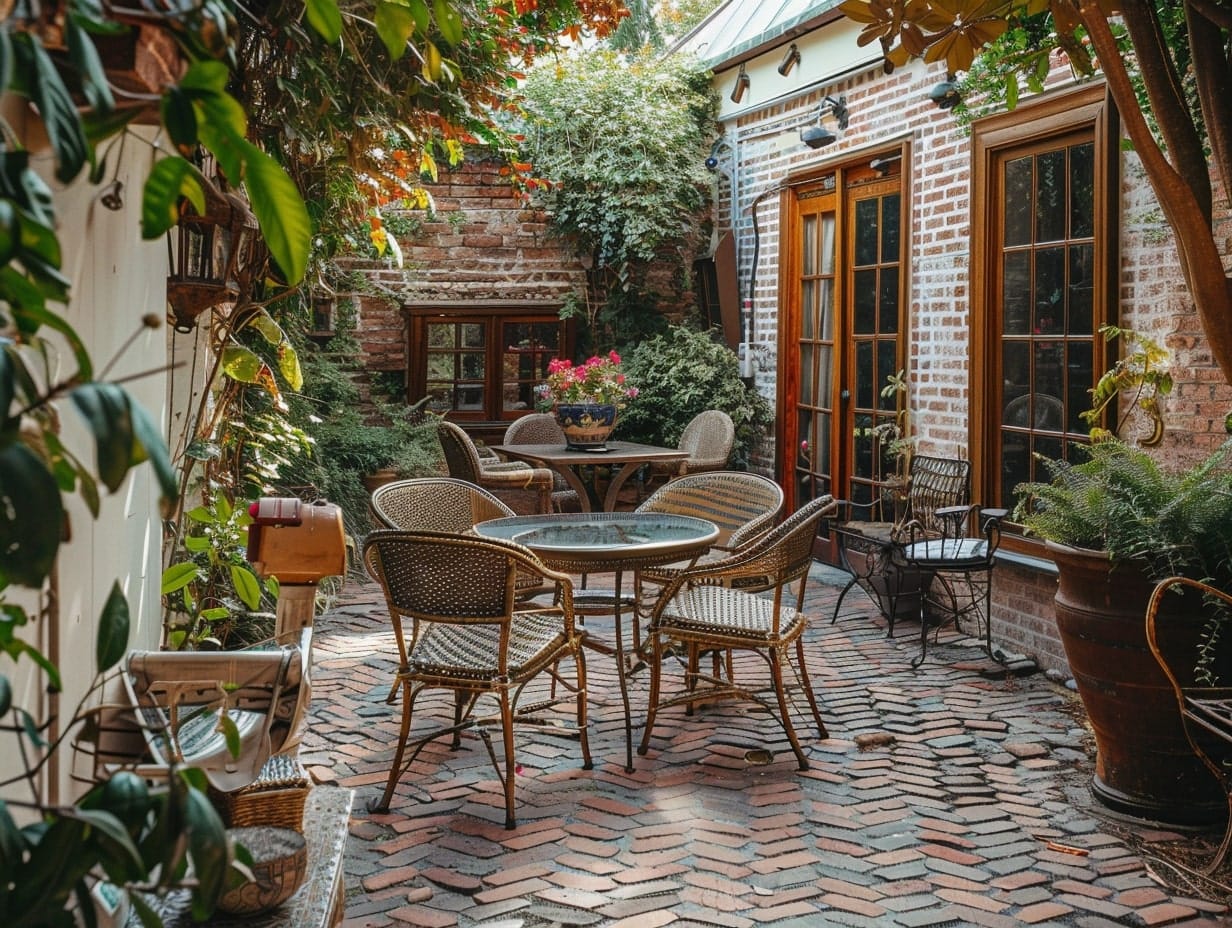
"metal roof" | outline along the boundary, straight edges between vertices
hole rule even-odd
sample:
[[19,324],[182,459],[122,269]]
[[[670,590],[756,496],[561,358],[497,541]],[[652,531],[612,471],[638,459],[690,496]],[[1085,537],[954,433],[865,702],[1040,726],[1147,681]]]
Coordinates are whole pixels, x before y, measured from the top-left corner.
[[691,52],[707,67],[714,68],[774,42],[801,25],[834,9],[842,0],[728,0],[674,46],[671,51]]

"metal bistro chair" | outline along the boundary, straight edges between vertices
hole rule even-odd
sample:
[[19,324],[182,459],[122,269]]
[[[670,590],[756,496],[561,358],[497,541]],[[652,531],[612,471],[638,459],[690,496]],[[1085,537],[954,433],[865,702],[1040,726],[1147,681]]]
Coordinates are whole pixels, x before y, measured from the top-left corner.
[[840,517],[828,526],[835,536],[842,565],[852,576],[840,592],[831,621],[836,621],[847,594],[856,586],[864,590],[888,622],[887,636],[893,638],[895,621],[901,614],[914,615],[918,610],[919,600],[929,583],[929,577],[904,570],[902,558],[897,556],[909,525],[918,533],[939,536],[942,528],[935,515],[938,509],[970,503],[969,461],[916,454],[911,459],[904,511],[898,519],[886,519],[881,500],[866,504],[843,501],[838,503]]
[[[454,423],[442,420],[438,425],[438,434],[447,465],[449,476],[475,484],[502,498],[512,509],[529,509],[532,514],[550,511],[553,473],[545,468],[533,468],[523,462],[502,462],[485,465],[481,462],[478,450],[474,443],[461,427]],[[532,502],[527,504],[528,495]]]
[[[549,413],[531,413],[515,420],[507,427],[502,444],[506,445],[525,444],[541,444],[566,445],[566,439],[563,431],[553,415]],[[552,506],[557,511],[579,511],[582,507],[577,494],[569,485],[563,475],[553,471],[553,487],[551,493]]]
[[[807,671],[802,637],[808,621],[802,607],[807,577],[812,561],[812,546],[821,521],[836,509],[832,497],[825,496],[812,500],[775,528],[726,558],[682,570],[667,586],[653,610],[649,631],[651,676],[647,719],[638,754],[646,755],[658,713],[666,707],[731,698],[750,700],[764,707],[781,725],[802,771],[809,766],[793,725],[784,674],[788,667],[798,676],[821,738],[828,738]],[[774,700],[728,676],[701,674],[698,654],[704,651],[751,651],[764,659],[769,667]],[[689,653],[682,693],[668,698],[661,696],[661,674],[668,647],[673,642],[683,642]],[[738,588],[743,579],[769,577],[771,597]],[[784,601],[790,582],[800,581],[794,604]],[[790,660],[794,644],[795,662]]]
[[936,633],[950,619],[961,629],[964,618],[974,617],[978,630],[982,630],[984,649],[992,660],[1004,662],[1005,658],[1000,651],[993,648],[991,637],[991,589],[995,555],[1000,539],[1000,521],[1008,514],[1006,509],[984,508],[977,504],[939,508],[934,514],[941,533],[934,534],[921,525],[910,524],[907,538],[895,555],[907,566],[930,578],[920,597],[919,613],[921,626],[920,653],[911,662],[912,667],[918,667],[926,657],[929,631]]
[[[519,722],[553,734],[576,734],[580,740],[584,769],[592,768],[587,732],[586,671],[581,637],[574,625],[571,581],[567,576],[548,569],[528,550],[512,543],[441,533],[378,530],[369,535],[364,547],[364,564],[385,593],[398,650],[396,685],[403,691],[401,728],[384,795],[372,804],[372,811],[387,812],[398,782],[428,743],[449,735],[455,748],[464,732],[478,732],[504,789],[506,829],[515,827],[514,797],[516,768],[514,728]],[[452,723],[412,733],[416,704],[423,692],[441,688],[455,694]],[[553,604],[518,602],[516,591],[517,574],[530,571],[556,586]],[[576,722],[573,728],[555,727],[541,719],[545,710],[570,700],[576,704]],[[553,686],[524,707],[518,705],[528,685],[542,675],[550,676]],[[494,697],[498,704],[495,715],[476,714],[476,703],[484,696]],[[503,767],[496,757],[489,728],[499,727],[503,742]],[[576,673],[572,681],[561,672],[557,662],[572,657]],[[557,698],[557,683],[565,693]],[[413,625],[409,636],[404,621]]]

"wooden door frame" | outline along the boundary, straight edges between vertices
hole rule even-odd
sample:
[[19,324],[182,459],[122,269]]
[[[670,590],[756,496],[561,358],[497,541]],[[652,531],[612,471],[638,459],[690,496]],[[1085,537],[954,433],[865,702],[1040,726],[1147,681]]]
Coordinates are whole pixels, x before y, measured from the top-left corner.
[[[779,308],[776,341],[778,372],[775,405],[775,473],[786,494],[788,505],[797,509],[801,502],[795,499],[794,458],[797,434],[794,417],[794,399],[799,396],[800,372],[793,348],[800,325],[801,304],[798,285],[802,265],[797,232],[800,216],[796,189],[816,183],[827,175],[836,174],[835,240],[836,244],[835,305],[837,333],[841,334],[849,329],[847,294],[851,269],[847,254],[846,180],[851,173],[871,170],[870,162],[878,158],[900,159],[900,239],[904,253],[900,269],[899,363],[910,372],[911,277],[909,260],[914,251],[913,202],[911,178],[912,142],[908,136],[813,167],[790,178],[780,193],[780,239],[778,277]],[[830,446],[828,472],[833,474],[839,462],[839,441],[850,435],[850,404],[836,404]],[[836,341],[836,346],[846,366],[851,352]],[[835,362],[835,377],[846,378],[847,372]],[[788,415],[789,402],[793,415]]]

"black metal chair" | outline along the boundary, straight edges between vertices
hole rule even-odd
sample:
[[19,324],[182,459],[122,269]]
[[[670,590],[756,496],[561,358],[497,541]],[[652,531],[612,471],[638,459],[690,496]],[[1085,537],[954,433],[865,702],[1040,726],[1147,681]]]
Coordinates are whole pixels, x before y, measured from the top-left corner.
[[924,525],[912,524],[907,526],[907,539],[894,553],[906,567],[930,578],[920,595],[921,650],[911,663],[916,668],[925,659],[930,631],[935,634],[951,621],[961,629],[964,618],[974,617],[978,631],[982,631],[985,652],[995,661],[1004,662],[1003,654],[993,648],[991,637],[991,585],[996,552],[1000,537],[999,523],[1007,514],[1007,510],[987,508],[974,504],[937,509],[934,513],[939,533],[930,532]]
[[836,621],[847,594],[857,585],[865,591],[887,620],[889,637],[893,637],[895,620],[902,615],[913,615],[919,611],[919,601],[930,578],[904,568],[903,560],[898,555],[904,539],[911,530],[935,536],[943,531],[935,515],[939,509],[969,504],[969,461],[916,454],[912,457],[905,502],[901,513],[885,513],[886,503],[880,500],[865,504],[844,501],[839,503],[839,517],[828,526],[835,537],[842,566],[851,573],[852,577],[840,592],[831,621]]

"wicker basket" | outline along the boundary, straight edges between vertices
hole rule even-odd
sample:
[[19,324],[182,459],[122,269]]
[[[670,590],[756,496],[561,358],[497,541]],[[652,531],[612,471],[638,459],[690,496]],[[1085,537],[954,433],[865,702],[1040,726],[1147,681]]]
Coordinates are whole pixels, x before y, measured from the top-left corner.
[[210,797],[227,827],[235,828],[261,825],[291,829],[302,833],[304,805],[311,785],[306,772],[296,757],[289,755],[272,755],[264,765],[257,779],[250,785],[228,793],[210,788]]

